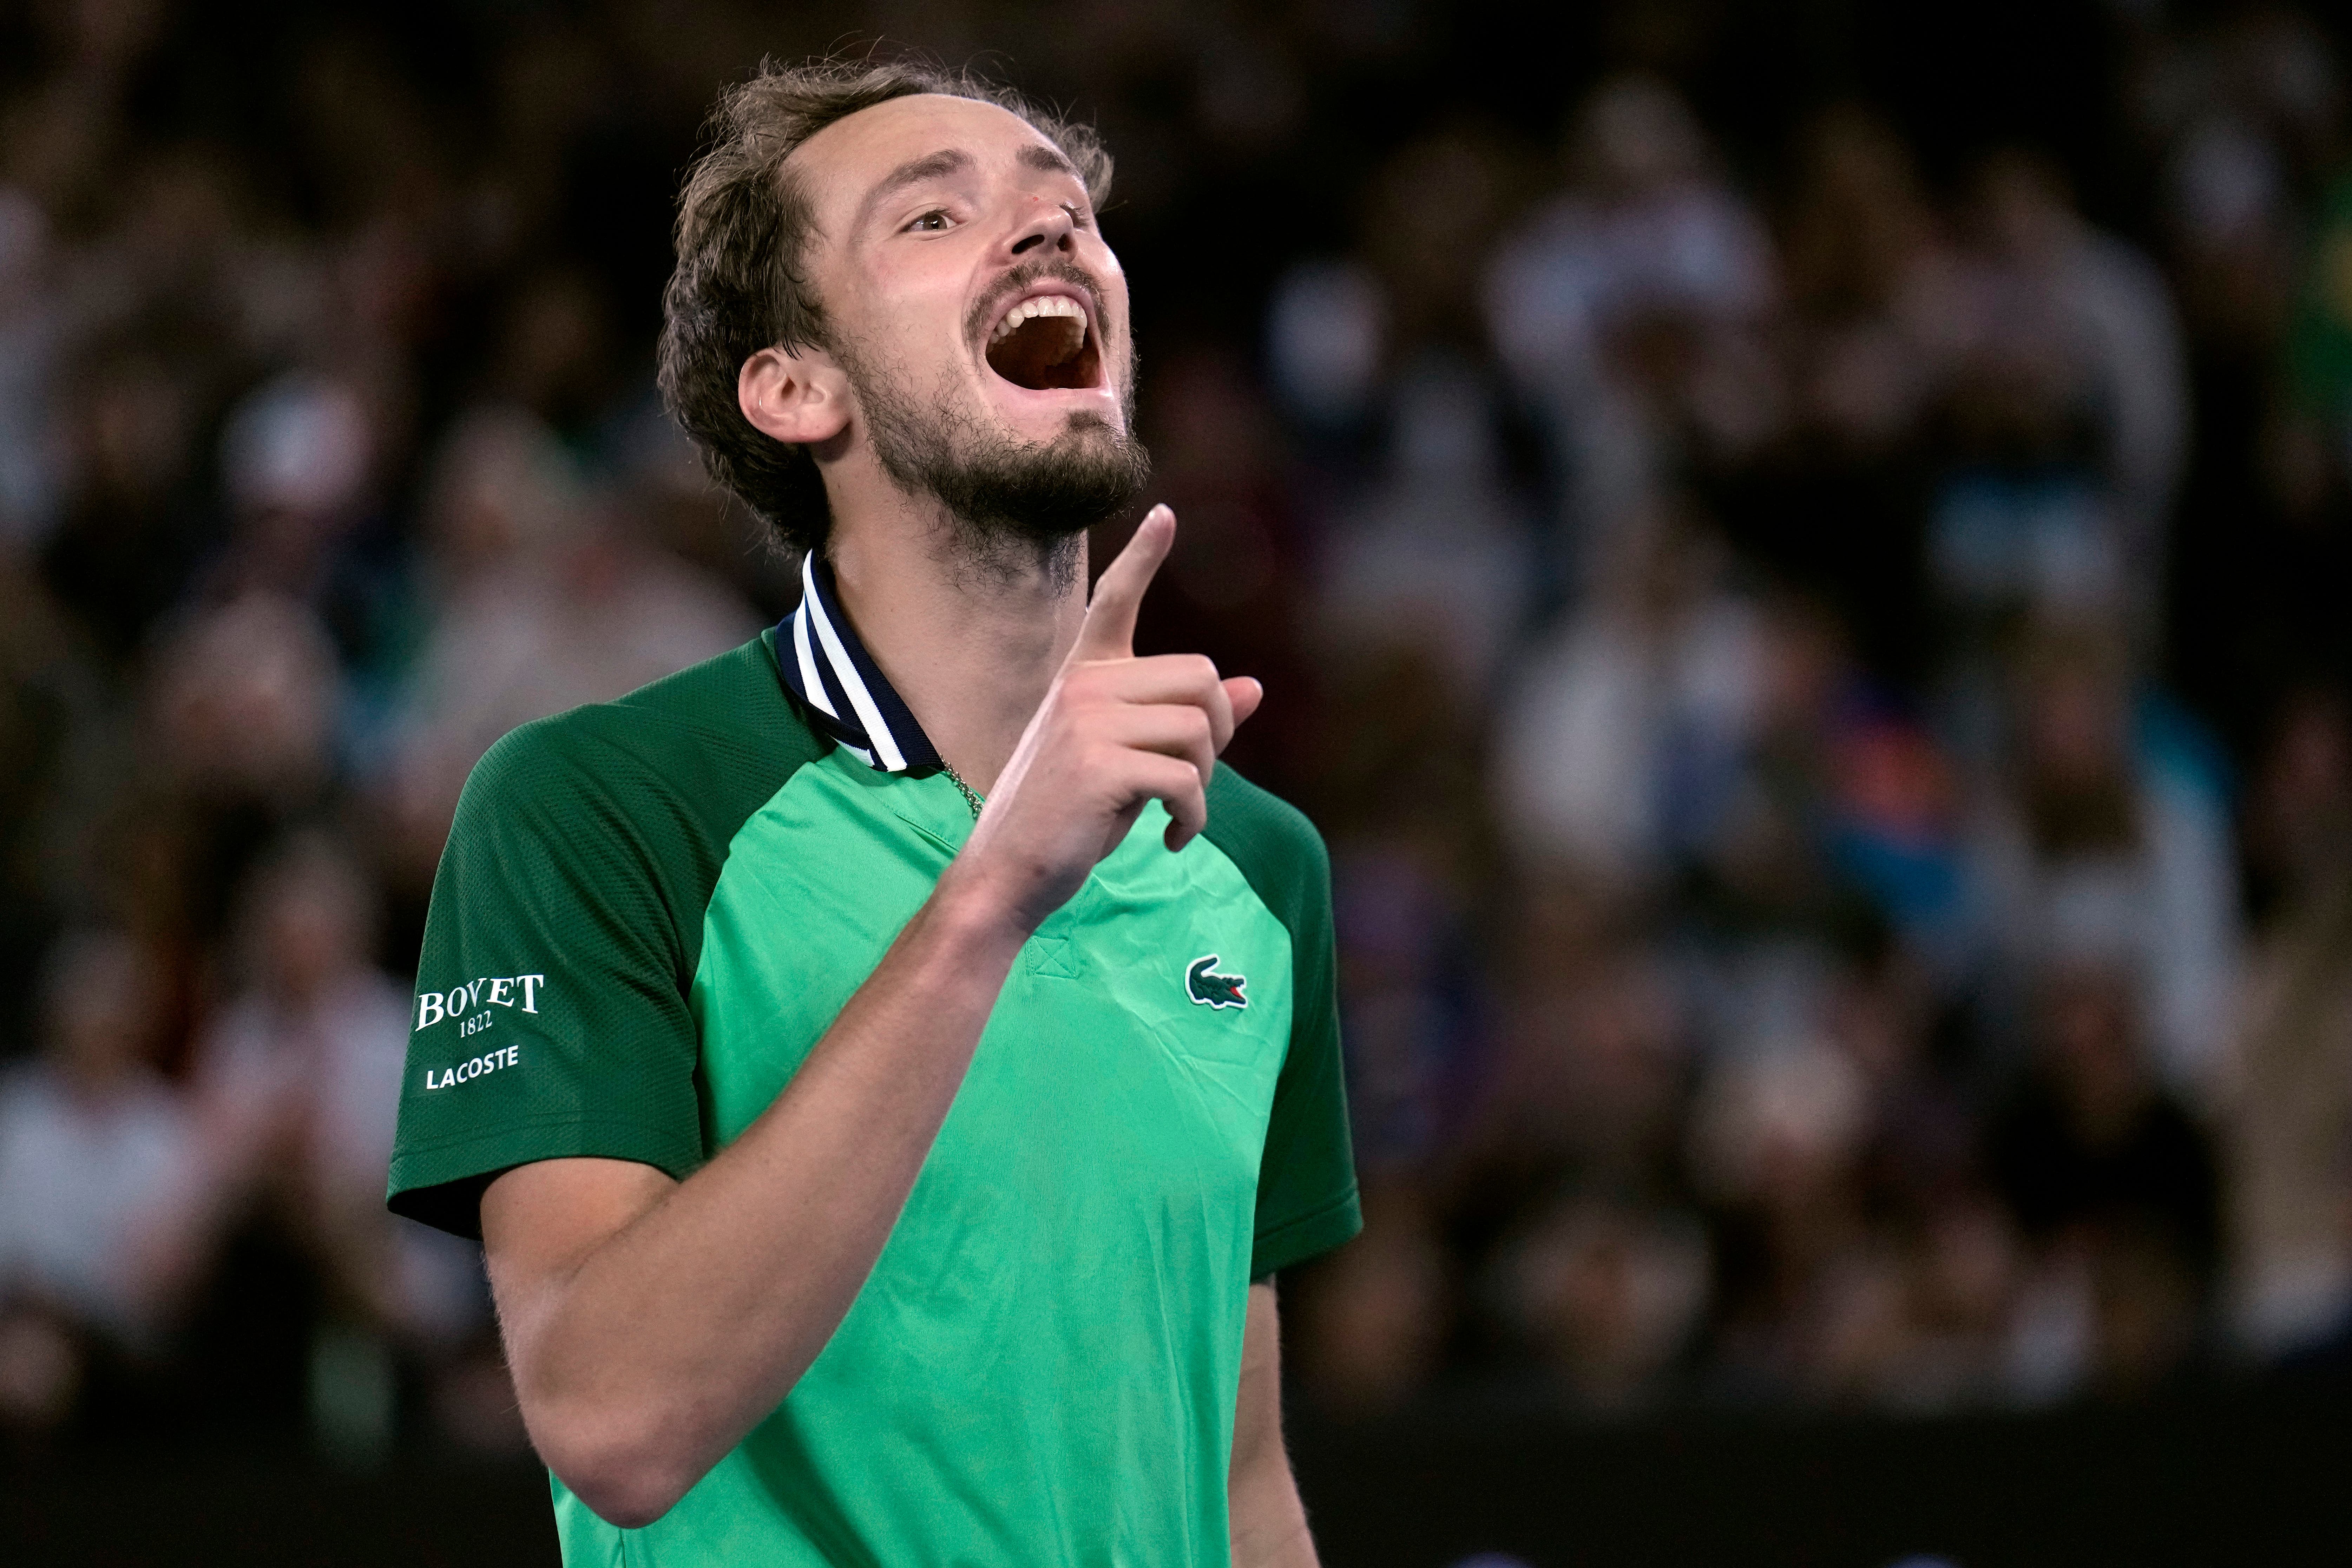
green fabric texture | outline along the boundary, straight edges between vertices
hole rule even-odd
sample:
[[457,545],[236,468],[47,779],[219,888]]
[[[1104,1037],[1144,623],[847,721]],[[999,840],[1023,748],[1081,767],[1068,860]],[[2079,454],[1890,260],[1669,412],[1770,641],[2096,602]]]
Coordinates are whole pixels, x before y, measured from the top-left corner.
[[[1353,1237],[1361,1227],[1345,1099],[1328,855],[1319,835],[1298,810],[1221,765],[1212,777],[1206,839],[1224,853],[1290,935],[1294,957],[1292,1046],[1272,1106],[1257,1198],[1253,1277],[1261,1278],[1329,1249]],[[1347,1171],[1344,1191],[1329,1184],[1328,1172]]]
[[[637,1160],[683,1179],[706,1157],[694,1085],[699,1053],[684,995],[699,958],[704,910],[736,829],[800,767],[825,749],[793,710],[764,644],[757,641],[609,704],[586,707],[518,729],[491,750],[469,777],[436,875],[423,947],[389,1199],[394,1211],[467,1237],[478,1237],[478,1193],[492,1174],[536,1160],[584,1153]],[[499,1063],[449,1084],[444,1078],[496,1056]]]
[[[845,1321],[784,1403],[658,1522],[623,1532],[551,1483],[568,1563],[1223,1563],[1227,1555],[1226,1481],[1249,1280],[1341,1242],[1358,1227],[1333,998],[1328,869],[1319,840],[1299,814],[1220,768],[1208,834],[1171,856],[1156,805],[1022,950],[901,1217]],[[759,644],[608,708],[582,710],[518,732],[477,772],[436,884],[421,995],[392,1186],[395,1209],[468,1230],[484,1180],[522,1160],[589,1153],[643,1160],[681,1177],[742,1133],[792,1078],[971,833],[971,813],[945,775],[886,774],[811,736],[782,691],[769,648]],[[493,1040],[517,1059],[457,1074]]]

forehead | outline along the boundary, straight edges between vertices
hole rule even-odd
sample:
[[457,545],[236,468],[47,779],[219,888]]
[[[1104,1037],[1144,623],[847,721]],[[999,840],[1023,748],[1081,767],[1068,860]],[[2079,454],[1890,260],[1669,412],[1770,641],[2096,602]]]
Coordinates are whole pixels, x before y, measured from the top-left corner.
[[965,152],[982,167],[1010,163],[1024,146],[1051,148],[1051,143],[1031,124],[997,105],[942,94],[918,94],[894,99],[841,118],[811,137],[790,155],[785,165],[801,177],[824,228],[855,207],[877,184],[909,162],[948,151]]

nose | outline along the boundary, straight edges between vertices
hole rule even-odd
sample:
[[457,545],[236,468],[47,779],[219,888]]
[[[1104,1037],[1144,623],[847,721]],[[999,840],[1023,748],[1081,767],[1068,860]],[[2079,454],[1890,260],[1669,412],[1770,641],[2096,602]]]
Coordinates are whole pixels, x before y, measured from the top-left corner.
[[1030,210],[1024,214],[1011,241],[1010,253],[1016,257],[1049,251],[1070,251],[1075,226],[1071,214],[1064,207],[1041,197],[1030,197]]

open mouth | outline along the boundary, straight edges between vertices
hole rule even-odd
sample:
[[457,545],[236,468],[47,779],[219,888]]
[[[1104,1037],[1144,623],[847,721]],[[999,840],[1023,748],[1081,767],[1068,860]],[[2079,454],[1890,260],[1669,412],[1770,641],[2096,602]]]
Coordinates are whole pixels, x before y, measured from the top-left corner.
[[1077,300],[1064,294],[1044,294],[1017,301],[994,326],[984,355],[992,370],[1013,384],[1028,390],[1089,389],[1099,384],[1100,356],[1086,310]]

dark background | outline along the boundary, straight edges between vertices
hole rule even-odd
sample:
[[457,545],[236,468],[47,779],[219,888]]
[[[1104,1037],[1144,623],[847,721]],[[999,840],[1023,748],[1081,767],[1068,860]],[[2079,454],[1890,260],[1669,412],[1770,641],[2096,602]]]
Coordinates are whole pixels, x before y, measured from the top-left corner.
[[650,386],[674,197],[714,93],[761,58],[906,47],[991,74],[1100,128],[1119,163],[1105,227],[1131,278],[1156,488],[1185,523],[1143,635],[1265,677],[1271,695],[1232,759],[1310,812],[1331,843],[1367,1236],[1284,1284],[1296,1459],[1328,1563],[1772,1563],[2310,1562],[2341,1554],[2345,1346],[2352,1341],[2352,729],[2343,595],[2352,508],[2352,242],[2341,17],[2320,7],[2226,4],[1351,4],[329,5],[0,4],[0,1549],[40,1562],[503,1562],[550,1556],[551,1532],[470,1257],[377,1207],[417,931],[457,783],[498,732],[729,647],[790,608],[795,578],[665,425]]

